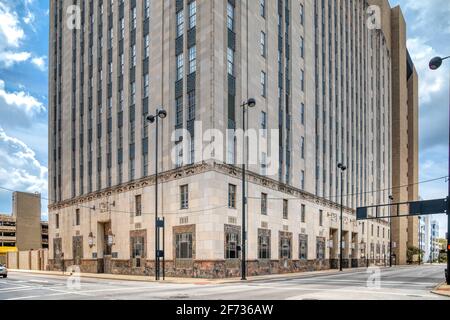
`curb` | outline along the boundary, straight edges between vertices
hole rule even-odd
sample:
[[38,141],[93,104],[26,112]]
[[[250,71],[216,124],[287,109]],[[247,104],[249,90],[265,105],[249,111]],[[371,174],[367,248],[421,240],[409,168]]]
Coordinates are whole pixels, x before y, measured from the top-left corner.
[[447,282],[443,282],[438,285],[432,290],[431,289],[431,293],[441,296],[446,297],[450,297],[450,291],[446,292],[445,293],[438,289],[442,286],[447,284],[445,283]]

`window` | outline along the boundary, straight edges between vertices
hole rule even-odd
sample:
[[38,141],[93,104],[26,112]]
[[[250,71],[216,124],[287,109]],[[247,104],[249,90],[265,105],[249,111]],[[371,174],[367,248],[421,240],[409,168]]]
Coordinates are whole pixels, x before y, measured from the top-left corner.
[[229,184],[228,193],[228,206],[229,208],[236,209],[236,186],[231,184]]
[[[132,250],[132,259],[144,257],[145,256],[144,249],[144,237],[133,237],[131,238]],[[135,266],[138,267],[139,267],[139,265]]]
[[132,29],[136,29],[137,23],[137,9],[135,6],[133,9],[132,7],[131,18],[131,27]]
[[150,41],[149,34],[147,34],[146,36],[145,34],[144,41],[144,58],[148,58],[150,53]]
[[258,259],[270,259],[270,235],[264,234],[260,234],[258,237]]
[[371,236],[374,236],[374,225],[371,225]]
[[262,52],[260,52],[263,57],[266,57],[266,34],[263,32],[261,32],[260,45],[260,51]]
[[195,45],[190,48],[189,49],[189,73],[191,74],[195,72],[196,70],[196,47]]
[[143,93],[143,97],[146,98],[149,96],[149,75],[148,73],[143,76],[143,82],[144,88]]
[[134,45],[130,48],[131,54],[131,64],[134,68],[136,65],[136,45]]
[[321,260],[325,259],[325,239],[323,238],[317,238],[316,243],[316,256],[317,260]]
[[265,137],[267,132],[267,116],[266,112],[262,111],[261,114],[261,124],[262,136]]
[[262,71],[261,74],[261,95],[264,97],[266,97],[266,73]]
[[228,74],[233,75],[234,75],[234,50],[230,48],[228,48],[227,51],[227,66]]
[[377,237],[380,237],[380,228],[381,227],[377,226]]
[[145,9],[144,16],[146,19],[150,17],[150,0],[145,0],[145,4],[144,11]]
[[305,188],[305,171],[303,170],[301,172],[300,183],[300,187],[303,191]]
[[322,228],[323,224],[323,210],[319,210],[319,226],[321,226]]
[[180,208],[183,209],[188,209],[189,207],[189,200],[188,185],[184,185],[180,187]]
[[305,159],[305,138],[303,137],[301,137],[301,159]]
[[176,110],[175,115],[176,116],[175,123],[176,127],[178,128],[183,126],[183,98],[181,97],[176,99],[175,106]]
[[141,216],[142,214],[142,208],[141,195],[137,195],[136,197],[135,195],[135,215],[137,216]]
[[233,5],[229,1],[227,4],[227,28],[232,31],[234,31],[234,11],[235,9]]
[[302,260],[307,260],[308,258],[307,252],[308,250],[308,242],[307,240],[308,236],[306,235],[300,235],[299,238],[299,259]]
[[75,216],[75,224],[76,226],[80,226],[80,209],[76,209]]
[[304,92],[305,86],[305,75],[304,70],[301,70],[300,79],[301,91]]
[[301,221],[302,223],[306,223],[306,207],[303,203],[301,206]]
[[304,8],[303,4],[300,4],[300,24],[303,25],[304,25]]
[[182,53],[177,56],[176,66],[177,70],[177,80],[179,80],[183,79],[184,69],[184,56]]
[[196,25],[196,15],[197,11],[196,2],[195,0],[191,2],[190,2],[188,6],[189,10],[189,28],[191,29],[195,27]]
[[305,107],[304,103],[301,103],[300,110],[300,114],[301,124],[304,125],[305,123]]
[[237,259],[238,257],[238,251],[237,249],[239,241],[239,236],[238,232],[228,232],[226,233],[225,254],[225,259]]
[[267,194],[263,193],[261,195],[261,214],[263,215],[267,215]]
[[55,217],[55,228],[58,229],[59,229],[60,225],[60,221],[59,217],[60,218],[59,214],[56,214]]
[[283,200],[283,219],[288,219],[288,200],[284,199]]
[[291,239],[288,237],[281,237],[280,244],[280,259],[291,259]]
[[260,0],[260,13],[261,17],[264,17],[265,19],[266,13],[266,7],[265,0]]
[[304,58],[304,39],[302,36],[300,39],[300,52],[301,58]]
[[176,234],[176,258],[179,259],[191,259],[193,258],[192,251],[192,237],[193,239],[192,233],[185,233],[181,234]]
[[184,33],[184,14],[183,10],[181,10],[176,14],[177,24],[177,37],[179,37],[183,35]]

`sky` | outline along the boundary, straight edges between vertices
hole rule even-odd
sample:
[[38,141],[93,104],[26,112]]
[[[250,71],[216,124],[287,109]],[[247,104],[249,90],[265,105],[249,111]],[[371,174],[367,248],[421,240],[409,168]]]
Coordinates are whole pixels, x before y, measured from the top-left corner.
[[[48,23],[49,15],[48,0],[0,0],[0,187],[29,192],[40,192],[44,198],[48,197],[47,189],[48,169],[47,135],[48,89]],[[420,118],[419,123],[420,151],[420,181],[448,176],[448,124],[450,60],[438,71],[431,72],[428,68],[428,61],[435,56],[450,55],[450,0],[389,0],[392,6],[401,5],[407,24],[408,40],[407,45],[419,74],[420,88]],[[437,182],[420,185],[420,196],[424,199],[444,198],[447,194],[447,184],[442,180]],[[11,192],[0,190],[0,212],[11,213]],[[434,216],[440,222],[441,236],[445,236],[446,226],[446,216]],[[47,217],[47,201],[42,200],[43,219]]]

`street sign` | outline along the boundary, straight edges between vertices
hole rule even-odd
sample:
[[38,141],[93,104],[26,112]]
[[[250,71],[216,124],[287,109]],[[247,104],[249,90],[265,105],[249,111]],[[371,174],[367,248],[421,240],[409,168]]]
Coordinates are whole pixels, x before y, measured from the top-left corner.
[[[396,218],[412,216],[417,216],[439,214],[447,213],[447,199],[439,199],[433,200],[419,201],[381,205],[377,205],[357,208],[356,212],[357,220],[377,219],[384,218]],[[390,212],[390,215],[380,215],[384,212]],[[388,210],[382,210],[383,208]]]
[[439,200],[418,201],[409,203],[409,214],[412,215],[422,215],[441,214],[446,212],[447,208],[447,203],[446,199],[437,199]]

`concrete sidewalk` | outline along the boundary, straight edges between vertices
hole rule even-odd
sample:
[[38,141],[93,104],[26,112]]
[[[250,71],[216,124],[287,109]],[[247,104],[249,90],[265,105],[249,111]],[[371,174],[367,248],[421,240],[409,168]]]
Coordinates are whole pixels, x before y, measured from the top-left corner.
[[436,287],[432,292],[432,293],[444,296],[450,297],[450,285],[448,285],[444,282]]
[[[220,284],[239,283],[244,282],[239,278],[214,279],[198,278],[182,278],[166,277],[165,281],[162,280],[158,281],[154,280],[154,276],[118,275],[120,274],[101,274],[81,273],[79,277],[85,278],[112,280],[151,282],[182,284],[195,284],[199,285],[216,284]],[[357,268],[353,269],[345,269],[342,273],[334,269],[328,270],[298,273],[278,274],[256,276],[248,277],[246,282],[276,280],[281,279],[306,278],[323,275],[328,275],[366,272],[367,268]],[[67,272],[64,273],[60,271],[43,271],[27,270],[9,269],[10,272],[14,272],[45,275],[62,276],[71,276],[71,273]],[[392,269],[388,267],[380,267],[381,270]],[[407,266],[403,266],[401,267],[393,267],[396,268],[407,268]]]

